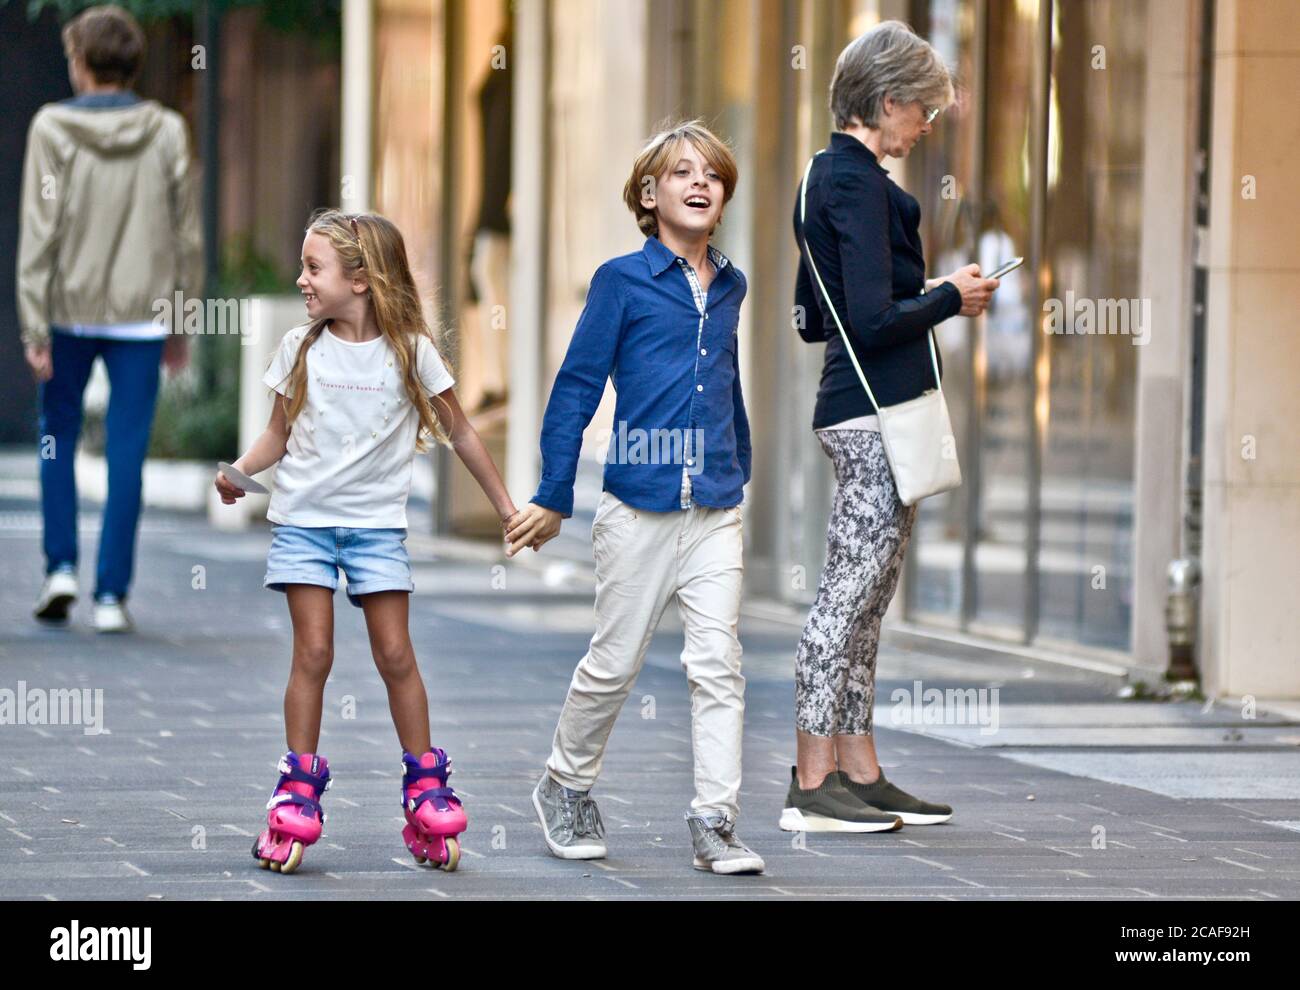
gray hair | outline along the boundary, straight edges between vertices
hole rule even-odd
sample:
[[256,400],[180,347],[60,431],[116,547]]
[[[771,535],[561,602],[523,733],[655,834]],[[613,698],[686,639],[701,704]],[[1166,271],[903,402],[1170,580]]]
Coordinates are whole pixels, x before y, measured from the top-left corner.
[[880,23],[849,43],[839,55],[831,82],[829,105],[837,130],[850,126],[854,119],[869,127],[878,127],[885,97],[904,103],[919,101],[943,109],[955,101],[950,72],[938,52],[907,25],[896,19]]

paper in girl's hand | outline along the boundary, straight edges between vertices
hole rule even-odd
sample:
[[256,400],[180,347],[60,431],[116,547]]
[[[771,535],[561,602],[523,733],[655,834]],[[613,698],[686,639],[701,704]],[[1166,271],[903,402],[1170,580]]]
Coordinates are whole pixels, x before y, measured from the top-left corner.
[[268,494],[269,490],[252,478],[225,462],[219,462],[218,467],[219,471],[224,474],[229,482],[249,494]]

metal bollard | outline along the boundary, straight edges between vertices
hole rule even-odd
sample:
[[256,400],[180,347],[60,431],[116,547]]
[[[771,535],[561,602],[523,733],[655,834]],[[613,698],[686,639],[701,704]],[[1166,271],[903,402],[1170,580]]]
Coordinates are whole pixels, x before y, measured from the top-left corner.
[[1165,611],[1166,627],[1169,646],[1169,664],[1165,679],[1171,681],[1198,681],[1198,675],[1195,664],[1195,650],[1198,626],[1199,566],[1195,559],[1181,558],[1170,562],[1167,571],[1167,597]]

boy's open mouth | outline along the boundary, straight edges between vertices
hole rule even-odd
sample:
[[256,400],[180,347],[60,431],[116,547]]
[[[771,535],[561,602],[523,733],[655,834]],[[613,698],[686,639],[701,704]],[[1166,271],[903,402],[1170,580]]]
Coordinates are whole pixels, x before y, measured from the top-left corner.
[[710,200],[705,196],[694,195],[686,199],[685,203],[689,208],[703,210],[707,210],[711,204]]

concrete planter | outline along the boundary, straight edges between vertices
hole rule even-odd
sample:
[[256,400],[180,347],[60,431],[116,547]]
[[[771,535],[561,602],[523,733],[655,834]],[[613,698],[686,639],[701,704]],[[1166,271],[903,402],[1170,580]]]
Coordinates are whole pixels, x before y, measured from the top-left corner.
[[[205,461],[147,459],[144,466],[142,499],[145,507],[194,512],[204,511],[208,503],[207,490],[211,488],[216,466]],[[79,496],[102,504],[107,498],[107,463],[104,455],[77,452],[75,469]]]
[[[286,331],[307,321],[306,311],[300,294],[277,296],[255,296],[250,299],[248,326],[241,344],[239,429],[239,449],[231,452],[226,459],[233,463],[264,430],[271,412],[271,391],[262,383],[262,378]],[[269,496],[248,495],[231,505],[223,505],[211,484],[216,468],[214,463],[209,471],[206,503],[209,520],[216,528],[224,530],[241,530],[264,518],[269,502]],[[274,468],[254,477],[267,488],[273,488]]]

